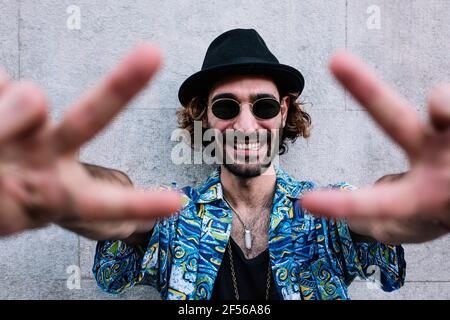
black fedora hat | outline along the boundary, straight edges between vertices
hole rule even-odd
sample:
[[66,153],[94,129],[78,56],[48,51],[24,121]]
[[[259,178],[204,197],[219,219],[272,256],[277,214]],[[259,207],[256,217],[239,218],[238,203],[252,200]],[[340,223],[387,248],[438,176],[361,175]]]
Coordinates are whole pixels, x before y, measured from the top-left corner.
[[222,34],[215,39],[210,45],[206,53],[202,67],[200,71],[192,75],[183,82],[178,93],[178,97],[182,105],[185,106],[195,97],[206,93],[217,79],[224,76],[232,74],[253,74],[266,75],[272,78],[281,89],[294,92],[301,94],[304,87],[304,79],[301,73],[296,69],[287,65],[280,64],[277,58],[271,53],[262,37],[253,29],[233,29]]

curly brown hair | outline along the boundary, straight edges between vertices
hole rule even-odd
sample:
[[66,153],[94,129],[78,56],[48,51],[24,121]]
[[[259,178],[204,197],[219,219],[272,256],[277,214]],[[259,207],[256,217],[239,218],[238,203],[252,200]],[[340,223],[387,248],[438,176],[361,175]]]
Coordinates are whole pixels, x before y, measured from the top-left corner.
[[[311,124],[312,124],[310,115],[304,110],[305,103],[298,101],[299,94],[295,92],[287,92],[279,96],[289,96],[289,104],[288,113],[285,126],[282,131],[281,140],[279,150],[279,155],[285,154],[288,150],[287,141],[294,143],[298,137],[308,138],[310,136]],[[195,149],[194,142],[194,121],[204,121],[207,117],[207,99],[204,95],[203,97],[197,96],[192,99],[187,105],[178,109],[176,113],[178,120],[179,127],[188,131],[191,137],[191,147]],[[203,129],[204,132],[207,129]],[[280,88],[279,91],[281,93]]]

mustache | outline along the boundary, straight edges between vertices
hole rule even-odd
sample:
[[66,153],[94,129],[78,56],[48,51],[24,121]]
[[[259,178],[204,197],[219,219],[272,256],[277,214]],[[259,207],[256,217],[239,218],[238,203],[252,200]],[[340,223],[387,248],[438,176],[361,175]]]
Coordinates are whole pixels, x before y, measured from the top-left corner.
[[250,132],[245,132],[238,130],[228,129],[221,133],[221,141],[228,143],[257,143],[255,142],[262,143],[271,143],[273,136],[277,133],[272,131],[277,129],[268,130],[264,129]]
[[[273,129],[260,129],[249,132],[233,129],[227,129],[223,131],[216,129],[208,129],[205,134],[202,140],[205,151],[210,152],[210,156],[213,157],[218,164],[232,164],[245,162],[247,164],[256,164],[265,166],[270,164],[275,157],[279,154],[279,149],[283,132],[283,128],[277,128]],[[252,154],[232,153],[226,151],[227,147],[232,149],[241,148],[238,144],[244,143],[249,144],[258,143],[258,146],[247,146],[251,150],[256,150],[255,147],[262,151],[262,147],[266,149],[263,153]]]

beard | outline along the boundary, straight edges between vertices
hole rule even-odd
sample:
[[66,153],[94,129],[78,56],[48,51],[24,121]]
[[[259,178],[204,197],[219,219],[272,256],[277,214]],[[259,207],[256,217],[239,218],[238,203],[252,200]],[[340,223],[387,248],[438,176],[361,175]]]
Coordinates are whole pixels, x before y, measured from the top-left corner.
[[259,164],[253,165],[231,164],[224,163],[224,167],[230,172],[234,175],[241,178],[251,178],[259,176],[263,174],[270,166],[271,162],[270,161],[268,165],[263,165]]

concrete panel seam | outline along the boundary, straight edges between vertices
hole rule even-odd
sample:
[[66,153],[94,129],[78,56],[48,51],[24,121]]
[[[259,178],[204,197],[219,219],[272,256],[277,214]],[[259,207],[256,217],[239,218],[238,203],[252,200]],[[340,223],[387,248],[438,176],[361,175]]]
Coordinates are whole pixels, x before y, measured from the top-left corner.
[[18,4],[17,21],[17,52],[18,50],[17,59],[18,71],[17,77],[18,75],[18,80],[21,80],[21,0],[18,0]]
[[[346,0],[345,5],[345,50],[349,49],[348,48],[348,0]],[[347,106],[348,94],[347,89],[344,93],[344,108],[346,112],[347,110]]]

